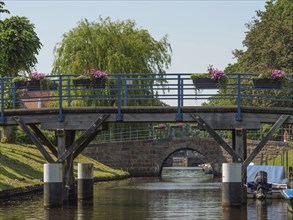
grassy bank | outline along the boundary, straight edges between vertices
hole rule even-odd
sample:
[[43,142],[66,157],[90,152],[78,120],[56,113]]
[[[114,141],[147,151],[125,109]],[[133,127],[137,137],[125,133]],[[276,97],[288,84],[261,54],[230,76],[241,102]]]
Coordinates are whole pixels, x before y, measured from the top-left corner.
[[[39,151],[35,146],[26,145],[26,146],[11,144],[4,144],[0,143],[0,191],[20,187],[24,187],[36,185],[42,183],[43,175],[43,164],[47,162],[45,160]],[[119,178],[124,177],[128,175],[128,173],[121,170],[113,169],[98,162],[88,157],[81,155],[76,158],[74,162],[75,176],[77,176],[77,163],[94,163],[94,177],[100,179],[104,179]],[[53,158],[55,157],[51,155]]]

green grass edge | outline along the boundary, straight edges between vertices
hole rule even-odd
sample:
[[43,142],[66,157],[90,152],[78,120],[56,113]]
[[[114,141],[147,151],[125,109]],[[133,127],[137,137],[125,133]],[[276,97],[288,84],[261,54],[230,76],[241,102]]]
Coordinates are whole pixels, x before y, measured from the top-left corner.
[[[0,143],[0,192],[6,191],[12,189],[18,188],[22,188],[26,189],[35,186],[43,184],[43,167],[46,161],[40,152],[35,146],[31,145],[20,145],[14,144]],[[122,179],[128,177],[129,173],[125,171],[109,167],[89,157],[85,156],[81,154],[74,161],[74,174],[77,178],[77,163],[92,163],[94,167],[94,178],[96,181],[103,180],[109,180]],[[51,154],[52,158],[55,157]]]

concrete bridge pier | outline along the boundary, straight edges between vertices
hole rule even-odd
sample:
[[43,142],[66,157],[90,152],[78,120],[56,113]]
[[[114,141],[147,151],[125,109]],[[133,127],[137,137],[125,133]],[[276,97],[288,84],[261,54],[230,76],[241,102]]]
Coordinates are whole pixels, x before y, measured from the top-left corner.
[[93,200],[93,188],[94,184],[93,171],[93,164],[78,163],[78,178],[77,183],[78,181],[77,190],[77,197],[79,204],[81,201],[87,204],[91,204]]
[[222,166],[222,206],[225,207],[236,207],[241,206],[242,202],[242,174],[241,176],[242,164],[240,163],[223,163]]
[[52,163],[48,164],[44,164],[44,207],[49,208],[58,207],[62,207],[63,201],[63,173],[62,164],[58,163]]

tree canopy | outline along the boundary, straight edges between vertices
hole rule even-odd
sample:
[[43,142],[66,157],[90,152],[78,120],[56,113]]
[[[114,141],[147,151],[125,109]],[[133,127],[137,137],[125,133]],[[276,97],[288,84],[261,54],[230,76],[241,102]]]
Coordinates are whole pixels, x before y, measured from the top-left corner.
[[0,13],[6,13],[10,14],[10,11],[4,8],[5,4],[3,1],[0,1]]
[[39,52],[42,45],[34,29],[35,28],[26,17],[13,16],[0,22],[0,76],[4,77],[11,76],[16,76],[21,69],[26,71],[30,71],[34,67],[37,62],[36,56]]
[[90,22],[83,20],[78,23],[78,26],[63,35],[63,40],[55,48],[55,59],[52,72],[61,74],[64,73],[82,73],[89,68],[93,68],[101,70],[108,73],[164,73],[171,63],[171,48],[166,35],[158,41],[153,38],[147,30],[143,29],[137,28],[135,22],[131,20],[119,21],[113,21],[108,17],[104,19],[100,17],[97,22]]
[[282,69],[289,73],[293,73],[293,0],[271,0],[266,3],[265,11],[256,11],[256,17],[252,21],[246,24],[248,31],[242,45],[247,49],[245,50],[234,50],[233,53],[238,60],[238,62],[232,66],[228,66],[228,70],[232,70],[240,72],[258,72],[259,68],[264,65],[269,65],[276,69]]

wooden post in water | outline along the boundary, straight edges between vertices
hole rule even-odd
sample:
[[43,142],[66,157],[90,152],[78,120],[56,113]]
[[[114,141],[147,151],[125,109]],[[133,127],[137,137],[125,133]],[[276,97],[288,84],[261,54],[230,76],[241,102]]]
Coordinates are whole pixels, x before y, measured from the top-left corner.
[[77,199],[80,201],[87,201],[89,202],[93,200],[93,187],[94,183],[93,174],[93,164],[86,164],[78,163],[78,178],[77,183],[78,181],[77,192]]
[[223,163],[222,166],[222,206],[225,207],[230,207],[241,206],[242,202],[242,164],[240,163]]
[[[246,129],[240,128],[234,128],[232,135],[233,134],[232,139],[233,137],[232,144],[233,142],[233,147],[236,153],[241,157],[242,161],[244,161],[247,157],[247,134]],[[246,191],[247,193],[247,187],[246,189],[245,185],[247,181],[247,174],[246,170],[244,171],[242,171],[242,185],[241,183],[242,189],[242,203],[245,204],[247,203],[247,196]],[[240,162],[234,160],[233,162],[235,163]]]
[[63,203],[63,180],[62,171],[63,167],[62,164],[58,163],[52,163],[48,164],[44,164],[44,206],[48,208],[57,207],[61,207]]

